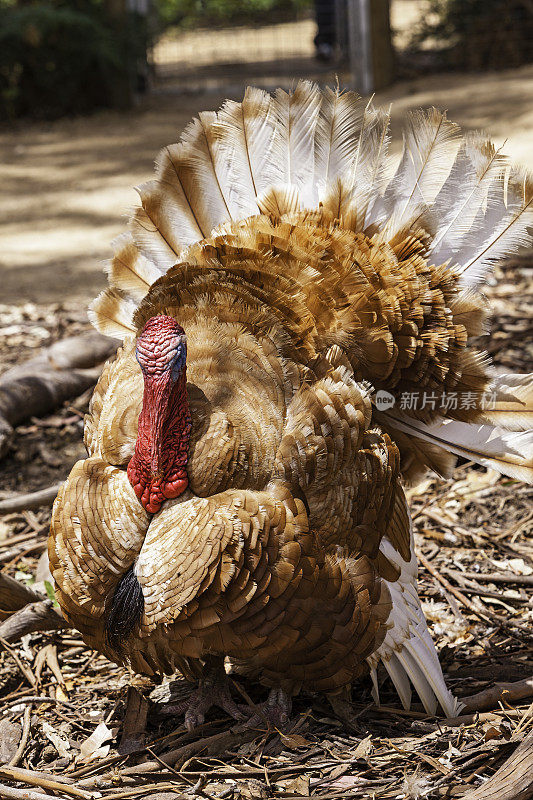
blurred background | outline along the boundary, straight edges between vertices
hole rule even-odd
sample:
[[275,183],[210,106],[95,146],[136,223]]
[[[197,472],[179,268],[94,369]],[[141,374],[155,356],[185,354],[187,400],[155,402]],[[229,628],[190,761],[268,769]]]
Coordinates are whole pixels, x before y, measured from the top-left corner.
[[0,260],[4,303],[73,301],[85,303],[105,284],[100,262],[109,256],[109,241],[126,227],[124,216],[137,201],[133,186],[151,177],[153,161],[160,147],[175,140],[192,116],[203,110],[216,109],[226,97],[239,98],[246,84],[290,88],[299,77],[356,89],[363,94],[376,93],[377,103],[392,104],[393,135],[397,133],[408,108],[433,105],[447,109],[450,117],[468,129],[485,129],[514,159],[533,169],[533,0],[166,0],[0,0],[0,179],[4,190],[0,198]]

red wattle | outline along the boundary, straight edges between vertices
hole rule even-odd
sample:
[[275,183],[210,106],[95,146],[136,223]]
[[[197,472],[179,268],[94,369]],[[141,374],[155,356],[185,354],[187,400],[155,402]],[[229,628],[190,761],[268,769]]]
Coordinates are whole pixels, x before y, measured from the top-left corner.
[[173,476],[171,480],[162,480],[160,477],[156,478],[148,478],[138,471],[134,457],[129,462],[127,469],[128,478],[136,495],[147,512],[151,514],[157,513],[160,509],[165,499],[174,499],[181,495],[187,488],[188,484],[188,478],[186,473],[183,469]]

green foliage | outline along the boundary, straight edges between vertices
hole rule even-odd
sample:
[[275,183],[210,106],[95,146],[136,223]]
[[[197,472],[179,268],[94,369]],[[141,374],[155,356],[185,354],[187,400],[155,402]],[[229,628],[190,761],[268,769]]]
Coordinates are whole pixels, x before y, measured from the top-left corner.
[[533,60],[533,17],[530,0],[429,0],[425,18],[413,35],[411,44],[415,50],[425,47],[440,48],[445,66],[468,70],[499,69],[515,67]]
[[50,1],[20,6],[11,5],[5,0],[0,1],[0,117],[32,116],[38,118],[53,118],[64,115],[85,113],[95,108],[108,106],[113,103],[114,85],[123,78],[127,65],[124,42],[112,34],[112,29],[106,22],[99,4],[88,0],[77,0],[54,3]]
[[310,6],[312,0],[156,0],[156,6],[161,22],[165,25],[178,25],[187,28],[217,24],[224,25],[230,25],[250,23],[267,23],[273,20],[278,21],[287,18],[293,18],[295,13]]
[[44,583],[45,589],[48,597],[52,602],[54,608],[59,608],[59,605],[56,599],[54,585],[49,581],[45,580]]

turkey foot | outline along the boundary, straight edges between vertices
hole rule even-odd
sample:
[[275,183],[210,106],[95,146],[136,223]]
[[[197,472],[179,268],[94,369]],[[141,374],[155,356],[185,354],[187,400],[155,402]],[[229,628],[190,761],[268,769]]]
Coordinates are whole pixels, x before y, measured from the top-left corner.
[[230,692],[229,680],[224,668],[224,658],[216,656],[207,656],[205,660],[204,671],[199,681],[198,689],[192,693],[188,699],[180,703],[166,706],[164,710],[165,715],[172,714],[176,715],[185,714],[184,724],[189,732],[204,722],[205,714],[214,706],[221,708],[233,718],[239,720],[244,720],[246,717],[232,698]]
[[289,722],[292,709],[292,698],[286,691],[281,688],[277,687],[271,689],[268,697],[266,701],[257,706],[257,711],[254,712],[246,724],[246,727],[255,727],[267,724],[275,728],[283,729]]

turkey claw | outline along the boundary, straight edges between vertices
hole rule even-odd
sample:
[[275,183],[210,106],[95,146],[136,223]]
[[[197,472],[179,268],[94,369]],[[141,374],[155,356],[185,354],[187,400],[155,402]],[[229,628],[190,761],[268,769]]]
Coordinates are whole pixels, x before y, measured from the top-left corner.
[[266,722],[268,727],[283,730],[289,724],[292,710],[292,700],[289,694],[284,690],[280,688],[272,688],[266,701],[255,707],[258,710],[253,710],[252,715],[244,725],[249,728],[260,727],[264,727]]
[[239,721],[245,720],[247,718],[230,695],[229,681],[223,666],[223,661],[219,662],[214,659],[206,666],[204,675],[200,678],[198,688],[185,700],[179,703],[166,706],[162,712],[166,715],[179,715],[184,714],[184,724],[187,730],[191,732],[205,721],[205,715],[212,707],[216,706],[222,709],[230,716]]

